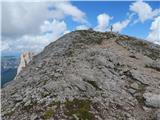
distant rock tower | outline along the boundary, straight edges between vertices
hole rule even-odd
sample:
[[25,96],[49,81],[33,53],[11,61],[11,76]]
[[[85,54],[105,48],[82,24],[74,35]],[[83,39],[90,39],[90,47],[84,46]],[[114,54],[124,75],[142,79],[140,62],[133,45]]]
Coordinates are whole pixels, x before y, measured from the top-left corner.
[[21,71],[22,71],[32,59],[34,55],[34,53],[30,52],[25,52],[21,54],[20,63],[17,70],[17,76],[20,72]]

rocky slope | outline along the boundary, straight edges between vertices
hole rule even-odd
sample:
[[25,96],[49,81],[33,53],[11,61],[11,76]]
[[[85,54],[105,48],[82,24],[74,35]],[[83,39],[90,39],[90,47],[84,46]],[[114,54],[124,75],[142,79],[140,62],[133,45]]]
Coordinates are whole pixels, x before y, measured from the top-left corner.
[[90,30],[82,30],[80,31],[75,31],[65,35],[63,37],[47,46],[40,54],[36,55],[26,68],[19,74],[15,80],[2,89],[2,120],[42,120],[46,119],[53,120],[125,120],[160,120],[160,46],[131,37],[114,33],[108,32],[103,33]]

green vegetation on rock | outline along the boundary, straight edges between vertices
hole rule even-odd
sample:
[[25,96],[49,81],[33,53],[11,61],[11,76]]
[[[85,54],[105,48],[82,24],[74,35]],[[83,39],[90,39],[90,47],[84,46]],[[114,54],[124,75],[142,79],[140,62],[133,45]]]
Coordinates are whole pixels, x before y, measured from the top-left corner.
[[65,109],[66,107],[65,115],[70,116],[76,115],[80,120],[91,120],[93,119],[93,115],[90,111],[91,101],[89,100],[83,100],[75,99],[72,101],[68,101],[68,99],[65,103]]
[[45,111],[43,116],[44,116],[45,119],[49,119],[49,118],[53,117],[54,113],[54,112],[51,108]]

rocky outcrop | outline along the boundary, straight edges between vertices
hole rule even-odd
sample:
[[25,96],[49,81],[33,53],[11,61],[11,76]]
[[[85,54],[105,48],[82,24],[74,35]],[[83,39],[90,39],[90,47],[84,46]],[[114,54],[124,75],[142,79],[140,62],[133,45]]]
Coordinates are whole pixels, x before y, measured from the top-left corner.
[[158,71],[160,71],[160,60],[156,59],[158,60],[151,62],[153,63],[146,64],[146,67],[154,69]]
[[143,93],[145,94],[143,95],[145,100],[145,104],[148,106],[153,107],[157,108],[155,107],[160,108],[160,94],[147,93]]
[[20,63],[17,70],[17,75],[23,70],[32,59],[34,55],[34,53],[30,52],[24,52],[23,54],[22,52],[20,59]]
[[159,120],[160,109],[159,106],[160,84],[160,72],[156,69],[147,66],[159,60],[160,46],[131,37],[110,32],[96,32],[92,30],[78,30],[65,35],[58,40],[52,43],[45,48],[44,51],[33,58],[26,67],[15,79],[2,89],[2,118],[5,120],[48,120],[69,120],[73,119],[86,120],[151,120],[155,119]]

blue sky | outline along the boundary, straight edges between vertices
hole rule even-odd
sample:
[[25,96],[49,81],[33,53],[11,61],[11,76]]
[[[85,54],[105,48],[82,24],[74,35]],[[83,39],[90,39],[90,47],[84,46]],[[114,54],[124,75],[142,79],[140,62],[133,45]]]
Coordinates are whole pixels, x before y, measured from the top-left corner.
[[[123,20],[128,18],[128,15],[126,15],[130,12],[129,10],[129,6],[134,2],[132,1],[118,1],[120,2],[114,1],[100,1],[102,2],[95,1],[89,2],[91,1],[86,2],[82,1],[77,2],[75,1],[71,3],[76,6],[86,13],[87,14],[87,18],[90,23],[91,23],[91,27],[92,27],[96,26],[97,22],[96,18],[99,14],[104,13],[106,13],[114,17],[110,22],[110,26],[111,25],[118,21],[123,21]],[[145,39],[147,36],[148,35],[150,26],[152,22],[152,20],[148,20],[143,23],[140,23],[140,22],[134,25],[130,25],[121,32],[121,33],[134,36]],[[150,1],[146,1],[146,3],[150,5],[153,8],[151,9],[156,9],[160,7],[160,2],[156,1],[152,2]],[[70,20],[68,20],[68,23],[72,30],[73,28],[74,30],[73,22],[70,22]],[[134,17],[137,18],[137,16]]]
[[2,2],[2,37],[1,52],[4,54],[15,54],[27,51],[39,52],[42,51],[45,46],[54,41],[58,38],[65,34],[77,29],[85,29],[92,28],[97,31],[102,31],[100,32],[108,31],[112,24],[114,31],[144,39],[148,40],[157,44],[160,44],[160,2],[152,1],[125,1],[121,2],[117,1],[67,1],[56,2],[51,0],[47,2],[35,2],[37,3],[29,2]]

